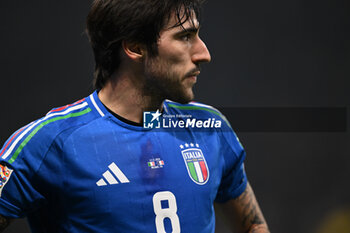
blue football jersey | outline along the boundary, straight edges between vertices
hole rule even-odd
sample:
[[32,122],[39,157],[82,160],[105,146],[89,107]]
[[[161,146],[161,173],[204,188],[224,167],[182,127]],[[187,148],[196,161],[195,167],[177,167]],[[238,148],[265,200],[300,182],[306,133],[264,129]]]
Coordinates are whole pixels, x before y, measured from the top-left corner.
[[32,232],[67,232],[71,233],[92,232],[153,232],[158,233],[169,232],[214,233],[215,227],[214,202],[224,202],[237,197],[245,190],[247,182],[243,164],[245,152],[229,124],[222,114],[212,107],[198,103],[180,104],[169,101],[164,101],[162,113],[151,113],[151,118],[144,127],[132,125],[118,119],[106,109],[95,92],[89,96],[73,104],[51,110],[46,116],[27,125],[15,132],[5,143],[0,153],[0,214],[7,217],[14,218],[27,216]]

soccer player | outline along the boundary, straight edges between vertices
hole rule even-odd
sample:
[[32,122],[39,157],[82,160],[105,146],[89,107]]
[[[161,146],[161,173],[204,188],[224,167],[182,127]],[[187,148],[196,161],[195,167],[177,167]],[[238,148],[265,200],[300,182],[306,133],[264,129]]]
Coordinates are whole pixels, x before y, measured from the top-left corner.
[[89,96],[69,105],[51,110],[46,116],[23,127],[14,133],[7,141],[0,152],[0,228],[4,229],[12,219],[27,216],[32,232],[107,232],[207,233],[215,231],[214,202],[231,227],[239,232],[269,232],[268,228],[246,176],[243,164],[245,152],[224,116],[213,107],[193,102],[194,95],[192,89],[200,72],[200,64],[211,60],[208,50],[199,36],[200,22],[200,0],[95,0],[87,19],[87,31],[94,53],[96,65],[94,83],[97,90]]

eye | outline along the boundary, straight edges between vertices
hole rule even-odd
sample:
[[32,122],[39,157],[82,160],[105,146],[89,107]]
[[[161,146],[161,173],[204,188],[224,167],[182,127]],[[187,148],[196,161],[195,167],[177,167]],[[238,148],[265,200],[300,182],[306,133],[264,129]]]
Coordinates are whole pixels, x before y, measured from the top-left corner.
[[185,33],[187,34],[183,34],[180,38],[182,39],[180,40],[189,41],[191,39],[192,35],[189,33]]

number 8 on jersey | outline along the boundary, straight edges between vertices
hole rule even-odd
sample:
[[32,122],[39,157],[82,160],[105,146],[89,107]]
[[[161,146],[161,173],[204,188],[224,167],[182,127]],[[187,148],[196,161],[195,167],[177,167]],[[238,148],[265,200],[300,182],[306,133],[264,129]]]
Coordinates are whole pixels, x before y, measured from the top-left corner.
[[[164,220],[165,218],[169,218],[171,222],[172,229],[172,233],[180,233],[180,224],[179,219],[177,213],[177,208],[176,199],[173,193],[172,193],[168,191],[161,191],[163,192],[158,192],[154,194],[153,199],[153,204],[154,212],[156,216],[155,222],[157,231],[157,233],[166,233],[164,225]],[[161,201],[168,201],[169,208],[162,208],[161,203]]]

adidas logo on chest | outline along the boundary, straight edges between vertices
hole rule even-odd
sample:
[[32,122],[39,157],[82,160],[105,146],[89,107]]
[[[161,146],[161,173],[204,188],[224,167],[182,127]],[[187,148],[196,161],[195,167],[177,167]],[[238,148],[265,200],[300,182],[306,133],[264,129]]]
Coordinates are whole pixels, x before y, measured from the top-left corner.
[[129,183],[130,181],[114,162],[112,162],[108,167],[108,169],[102,174],[103,178],[99,179],[96,183],[97,186],[101,186],[112,185],[122,183]]

